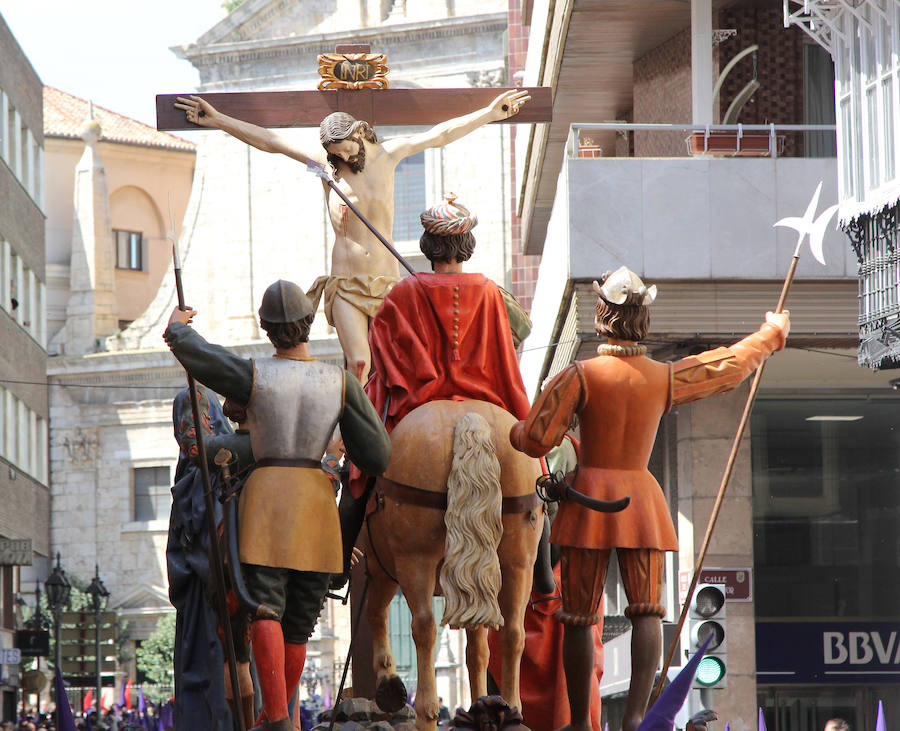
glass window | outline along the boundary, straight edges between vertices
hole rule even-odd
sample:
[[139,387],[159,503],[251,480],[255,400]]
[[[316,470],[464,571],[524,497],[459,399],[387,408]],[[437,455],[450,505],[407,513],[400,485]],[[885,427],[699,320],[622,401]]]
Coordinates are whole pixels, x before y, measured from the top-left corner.
[[765,618],[865,616],[873,618],[895,618],[900,601],[900,403],[895,399],[759,399],[751,421],[752,437],[756,616]]
[[880,184],[879,172],[878,129],[878,118],[877,87],[873,85],[866,90],[867,137],[869,147],[868,156],[868,187],[877,188]]
[[895,156],[896,152],[894,148],[894,107],[892,76],[888,76],[882,83],[882,94],[884,113],[884,135],[885,167],[884,176],[885,180],[892,180],[895,176]]
[[423,150],[405,159],[396,167],[394,182],[394,213],[393,242],[418,241],[422,231],[419,215],[426,209],[425,176],[425,155]]
[[143,270],[142,253],[142,233],[123,230],[113,230],[116,248],[116,267],[120,269],[137,270]]
[[168,518],[171,502],[171,493],[170,470],[168,466],[160,467],[141,467],[133,469],[134,487],[134,520],[139,521],[161,520]]

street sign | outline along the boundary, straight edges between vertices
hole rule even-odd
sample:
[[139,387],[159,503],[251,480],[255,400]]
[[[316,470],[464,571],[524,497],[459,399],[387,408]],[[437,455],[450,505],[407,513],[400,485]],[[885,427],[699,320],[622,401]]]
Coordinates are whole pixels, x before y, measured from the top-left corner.
[[0,539],[0,565],[25,565],[30,566],[33,562],[33,556],[32,541],[29,537],[28,539]]
[[875,684],[884,685],[900,683],[900,621],[871,622],[836,619],[832,620],[779,622],[759,621],[755,623],[756,645],[756,675],[758,683],[777,683],[828,684],[847,683],[863,685]]
[[10,665],[15,664],[19,664],[21,661],[22,654],[20,649],[16,648],[3,648],[0,652],[0,663]]
[[[700,572],[697,584],[724,584],[726,588],[726,600],[735,602],[739,601],[744,602],[752,601],[752,570],[748,568],[703,568]],[[679,595],[682,602],[686,599],[693,571],[685,568],[679,572]]]
[[49,631],[45,630],[32,630],[22,629],[15,632],[14,646],[20,649],[23,656],[28,657],[46,657],[50,655],[49,646]]

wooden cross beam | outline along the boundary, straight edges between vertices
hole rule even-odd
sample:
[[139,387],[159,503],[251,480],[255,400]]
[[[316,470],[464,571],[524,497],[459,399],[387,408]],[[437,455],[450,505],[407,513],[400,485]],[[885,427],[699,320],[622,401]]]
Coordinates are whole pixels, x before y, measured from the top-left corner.
[[[415,88],[264,92],[211,93],[197,95],[206,99],[219,111],[229,116],[265,127],[318,127],[323,118],[334,111],[344,111],[373,125],[431,125],[481,109],[503,92],[503,88],[480,87],[451,89]],[[532,99],[514,116],[500,123],[532,123],[552,121],[552,89],[548,87],[526,87]],[[203,128],[187,121],[185,112],[174,107],[176,97],[192,95],[188,94],[161,94],[156,97],[157,129],[169,131]]]

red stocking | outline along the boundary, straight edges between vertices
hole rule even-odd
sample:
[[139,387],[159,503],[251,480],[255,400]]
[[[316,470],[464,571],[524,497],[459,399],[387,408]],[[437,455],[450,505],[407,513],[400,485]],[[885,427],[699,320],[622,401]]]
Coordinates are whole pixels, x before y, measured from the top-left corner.
[[289,701],[296,689],[305,664],[307,649],[307,644],[285,643],[284,647],[285,659],[285,680],[286,684],[285,691],[286,697]]
[[282,629],[280,623],[274,620],[255,620],[251,625],[251,633],[253,652],[257,667],[265,714],[269,721],[276,721],[287,717],[287,699],[285,693],[285,653]]

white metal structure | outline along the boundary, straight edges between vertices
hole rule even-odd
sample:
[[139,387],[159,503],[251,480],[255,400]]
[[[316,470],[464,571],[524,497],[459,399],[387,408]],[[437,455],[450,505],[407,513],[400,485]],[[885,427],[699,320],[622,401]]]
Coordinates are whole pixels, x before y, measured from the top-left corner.
[[798,26],[819,44],[829,51],[835,62],[835,88],[837,117],[840,209],[839,220],[843,226],[863,214],[873,214],[900,201],[900,152],[896,143],[900,127],[900,0],[784,0],[784,24]]

